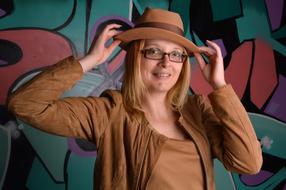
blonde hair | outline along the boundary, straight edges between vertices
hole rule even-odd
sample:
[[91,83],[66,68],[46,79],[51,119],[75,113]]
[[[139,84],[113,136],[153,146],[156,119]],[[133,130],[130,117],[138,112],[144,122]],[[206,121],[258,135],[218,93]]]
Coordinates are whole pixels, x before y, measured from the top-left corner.
[[[126,57],[125,60],[125,72],[123,80],[122,91],[123,99],[123,103],[128,113],[134,114],[140,117],[144,113],[141,106],[143,97],[147,90],[142,79],[140,66],[141,64],[141,56],[143,56],[140,51],[144,48],[145,40],[137,40],[128,44]],[[185,102],[186,101],[187,93],[189,88],[190,76],[190,66],[189,61],[190,60],[186,59],[183,64],[181,72],[177,82],[169,91],[167,95],[167,100],[170,104],[174,110],[180,110]]]

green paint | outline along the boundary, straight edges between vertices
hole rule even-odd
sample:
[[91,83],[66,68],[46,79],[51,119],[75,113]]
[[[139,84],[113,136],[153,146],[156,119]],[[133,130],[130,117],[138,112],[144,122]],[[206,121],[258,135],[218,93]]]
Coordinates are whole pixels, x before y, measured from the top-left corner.
[[93,186],[93,179],[94,165],[96,158],[94,157],[84,157],[71,153],[70,157],[69,157],[67,170],[68,176],[68,184],[69,190],[80,190],[78,189],[86,190],[90,189],[91,190]]
[[[241,43],[245,40],[252,39],[261,38],[270,43],[274,50],[278,51],[280,53],[285,56],[286,56],[286,47],[275,40],[273,40],[273,37],[271,31],[269,22],[267,12],[264,1],[242,0],[243,10],[243,15],[242,17],[237,19],[237,30],[240,41]],[[284,36],[286,35],[286,31],[283,29],[279,29],[283,32],[280,32],[279,36]],[[276,38],[277,38],[277,36],[273,36]]]
[[14,7],[15,5],[14,10],[12,14],[1,19],[0,20],[0,29],[11,28],[25,27],[30,28],[34,27],[48,29],[52,29],[58,27],[66,22],[67,18],[70,16],[73,5],[73,1],[57,1],[35,0],[13,0]]
[[220,190],[225,189],[229,190],[234,189],[233,186],[232,180],[231,173],[227,171],[219,160],[215,159],[214,162],[215,181],[216,189]]
[[237,17],[241,15],[241,9],[240,0],[210,0],[211,7],[212,11],[213,19],[214,22],[232,18],[233,17]]
[[[286,133],[286,129],[285,131],[286,124],[267,116],[254,113],[249,113],[249,116],[256,132],[258,139],[262,139],[266,137],[273,141],[269,149],[264,146],[262,147],[263,152],[280,158],[286,159],[286,154],[285,150],[286,138],[285,140]],[[286,168],[282,167],[272,176],[268,179],[262,183],[255,186],[247,186],[243,183],[241,181],[238,174],[233,173],[232,175],[237,189],[250,190],[261,190],[259,189],[271,190],[285,179],[286,173]]]
[[276,31],[272,33],[272,37],[275,39],[285,38],[286,36],[286,25],[284,25],[284,26],[280,28]]
[[263,148],[263,152],[282,158],[286,159],[286,153],[285,149],[286,141],[286,124],[267,116],[262,115],[253,113],[250,113],[249,115],[252,122],[258,138],[261,139],[266,136],[273,140],[273,142],[270,149]]
[[77,1],[76,13],[69,24],[60,30],[58,30],[58,32],[67,37],[68,40],[73,44],[75,48],[75,52],[77,56],[81,57],[87,52],[84,52],[85,48],[84,47],[85,36],[86,18],[86,1]]
[[92,36],[90,36],[93,30],[96,23],[100,19],[103,17],[110,16],[119,16],[128,19],[129,15],[129,1],[125,0],[126,1],[120,1],[120,4],[118,1],[114,0],[97,0],[92,2],[90,15],[89,26],[89,31],[88,42],[89,42],[88,46],[90,46],[91,42],[93,41]]
[[45,166],[49,171],[55,180],[64,182],[63,170],[64,172],[64,164],[66,153],[68,149],[67,144],[67,138],[54,135],[53,135],[43,132],[37,129],[33,128],[28,125],[24,123],[22,123],[23,131],[26,137],[37,154],[43,162]]
[[259,37],[270,38],[270,30],[269,28],[270,26],[268,22],[267,14],[266,9],[264,3],[264,1],[255,1],[255,3],[251,0],[244,0],[242,1],[243,9],[243,15],[242,17],[237,19],[238,34],[241,42],[247,39],[251,39]]
[[8,166],[10,156],[11,146],[11,135],[9,129],[5,128],[4,126],[0,125],[0,154],[1,152],[0,160],[0,188],[1,190],[4,183],[4,181],[6,174],[6,173]]
[[163,9],[168,10],[169,6],[169,0],[158,0],[154,1],[146,0],[133,0],[133,2],[140,14],[142,14],[144,12],[145,8],[149,7],[150,8],[159,8]]
[[42,164],[37,157],[36,157],[33,162],[33,164],[28,177],[26,185],[28,189],[35,190],[65,190],[65,184],[63,183],[58,183],[53,180]]
[[192,39],[190,31],[190,10],[189,12],[190,6],[190,0],[176,0],[178,1],[173,1],[171,5],[171,11],[173,11],[179,13],[181,17],[183,22],[184,28],[185,37],[191,40],[193,40]]
[[[98,1],[93,1],[91,7],[90,17],[88,29],[89,33],[88,34],[88,40],[87,49],[89,49],[91,44],[92,44],[93,38],[91,35],[97,22],[105,17],[113,16],[116,17],[121,17],[125,18],[129,20],[130,9],[129,11],[130,2],[127,0],[122,1],[119,3],[118,1],[114,0],[109,0],[105,1],[101,0],[96,0]],[[117,54],[120,49],[121,48],[117,48],[110,57],[114,57]]]

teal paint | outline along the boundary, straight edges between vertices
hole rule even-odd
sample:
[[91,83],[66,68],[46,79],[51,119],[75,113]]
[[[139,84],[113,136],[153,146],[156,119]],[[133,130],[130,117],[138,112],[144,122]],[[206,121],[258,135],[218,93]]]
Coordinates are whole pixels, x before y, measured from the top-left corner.
[[[27,187],[32,190],[41,189],[80,189],[90,189],[92,186],[93,169],[95,157],[82,157],[72,154],[67,160],[67,171],[63,171],[64,169],[64,159],[67,151],[66,138],[55,136],[49,136],[38,130],[32,131],[32,127],[24,125],[23,131],[26,137],[36,152],[37,156],[35,159],[28,178]],[[241,0],[242,7],[236,7],[237,9],[233,13],[225,10],[225,5],[229,3],[239,1],[232,1],[228,2],[224,0],[223,7],[220,0],[211,0],[214,17],[214,21],[235,17],[239,14],[237,10],[240,8],[243,11],[241,17],[236,19],[239,38],[241,42],[249,39],[262,38],[271,44],[274,50],[278,52],[282,55],[286,56],[285,45],[276,40],[285,37],[286,33],[285,26],[272,33],[268,19],[267,12],[263,1]],[[113,0],[96,0],[91,3],[91,9],[88,25],[86,25],[86,15],[87,1],[77,1],[77,5],[75,14],[72,20],[64,28],[54,31],[66,37],[75,48],[75,53],[79,55],[86,53],[84,48],[88,49],[92,40],[91,36],[92,28],[97,21],[106,16],[121,16],[128,19],[130,12],[130,1],[125,0],[120,2]],[[70,14],[73,5],[73,1],[48,1],[40,0],[36,1],[28,0],[24,2],[20,0],[15,0],[15,9],[12,14],[0,19],[0,28],[5,29],[21,27],[37,27],[49,30],[63,25]],[[284,149],[285,141],[285,124],[269,117],[257,114],[249,114],[259,138],[267,136],[274,140],[270,149],[263,147],[264,152],[284,159],[286,158]],[[258,189],[266,186],[270,189],[284,178],[285,180],[285,168],[281,168],[269,181],[256,188],[245,187],[239,180],[238,175],[233,174],[231,179],[229,174],[218,161],[214,161],[215,177],[217,189],[232,189],[232,180],[234,180],[237,189]],[[178,0],[174,1],[169,5],[169,1],[151,1],[145,0],[139,1],[132,1],[141,14],[146,6],[168,9],[178,12],[182,17],[185,27],[186,38],[192,39],[189,20],[189,9],[191,5],[191,1]],[[71,91],[65,93],[64,96],[87,96],[103,83],[109,79],[107,74],[93,71],[86,74],[83,79],[78,82]],[[0,153],[1,151],[0,165],[5,160],[8,153],[3,157],[2,151],[10,150],[8,142],[7,148],[3,142],[5,138],[0,137]],[[194,40],[198,46],[205,45],[194,32]],[[63,172],[69,173],[68,181],[64,181],[63,176]],[[0,167],[0,181],[5,172],[1,172],[3,168],[3,163]],[[84,42],[87,37],[88,41],[87,47],[84,47]],[[47,145],[39,143],[42,139]],[[61,181],[58,185],[53,179]],[[50,150],[56,146],[57,150]],[[83,173],[84,178],[78,176]],[[84,33],[86,28],[88,28],[88,32]],[[19,84],[23,82],[27,80],[21,80]],[[233,8],[234,5],[228,5]],[[50,156],[55,153],[54,157]]]
[[272,33],[272,37],[275,39],[285,38],[286,36],[286,25],[284,25],[284,26],[280,28],[276,31]]
[[[250,118],[254,126],[255,131],[259,140],[260,138],[262,143],[262,139],[266,137],[270,139],[272,142],[269,147],[262,144],[262,148],[263,152],[286,160],[286,153],[285,149],[286,139],[285,140],[286,133],[286,129],[285,131],[286,124],[267,116],[254,113],[249,113]],[[238,174],[233,173],[232,176],[237,189],[246,190],[259,190],[263,189],[267,190],[271,190],[284,180],[286,176],[286,169],[284,165],[280,169],[269,178],[261,183],[254,186],[248,186],[241,181]]]
[[159,8],[163,9],[168,10],[169,6],[169,1],[167,0],[158,0],[154,1],[146,0],[133,0],[133,2],[137,9],[140,14],[141,14],[145,11],[143,10],[148,7],[153,8]]
[[75,48],[74,52],[76,56],[81,57],[86,53],[85,50],[85,38],[86,18],[86,9],[87,9],[86,5],[86,1],[77,1],[76,10],[74,15],[70,23],[64,27],[57,31],[58,32],[67,38],[67,39]]
[[241,16],[241,9],[240,0],[210,0],[211,8],[213,17],[213,21],[219,21],[232,18],[235,17]]
[[73,1],[52,1],[38,0],[13,0],[13,4],[15,5],[14,10],[12,14],[0,19],[0,29],[10,28],[27,27],[32,27],[48,29],[52,29],[58,27],[64,23],[65,23],[69,16],[73,7]]
[[67,175],[68,173],[68,184],[69,190],[77,190],[82,189],[84,190],[93,189],[93,178],[94,166],[96,158],[97,157],[82,157],[77,155],[73,153],[72,152],[68,160]]
[[0,154],[1,152],[0,161],[0,189],[2,189],[2,185],[3,186],[9,161],[10,157],[11,147],[11,134],[9,129],[8,129],[4,126],[0,125]]
[[277,51],[283,55],[286,56],[286,48],[285,46],[274,39],[272,37],[277,38],[277,36],[284,36],[285,38],[286,33],[286,29],[280,29],[278,30],[280,34],[276,34],[272,36],[270,23],[269,22],[267,12],[264,1],[242,0],[243,17],[237,19],[236,21],[237,25],[237,29],[240,41],[241,43],[245,40],[259,38],[261,38],[268,42],[272,45],[273,49]]
[[286,159],[286,153],[285,149],[286,141],[286,124],[267,116],[254,113],[250,113],[249,115],[252,122],[254,126],[254,128],[258,138],[261,139],[266,136],[273,140],[273,143],[271,144],[271,148],[267,149],[264,145],[262,149],[264,151],[263,152],[282,158]]
[[130,1],[129,0],[119,1],[121,2],[114,0],[95,0],[97,1],[92,1],[91,8],[90,16],[88,24],[88,37],[87,35],[88,40],[87,49],[89,49],[91,44],[92,44],[93,39],[93,35],[92,37],[91,34],[93,30],[94,25],[101,19],[106,16],[119,16],[128,19],[130,11],[129,9],[130,3]]
[[179,13],[182,19],[184,25],[184,29],[185,37],[191,40],[193,40],[191,34],[192,31],[190,31],[190,4],[191,4],[190,0],[176,0],[178,1],[173,1],[171,5],[171,11],[173,11]]
[[36,157],[33,162],[33,164],[28,177],[27,183],[26,185],[28,189],[33,190],[65,190],[65,184],[63,183],[59,183],[53,180],[53,179],[45,169],[43,165],[37,157]]
[[67,144],[67,138],[49,134],[41,131],[23,123],[24,124],[20,124],[23,126],[22,132],[23,131],[26,137],[29,141],[31,145],[49,172],[56,181],[59,181],[64,182],[64,178],[63,174],[64,168],[64,164],[66,153],[68,149]]
[[239,38],[241,42],[244,40],[251,39],[259,37],[270,38],[270,26],[268,22],[267,13],[265,6],[264,1],[255,1],[255,3],[251,0],[242,0],[243,11],[243,15],[242,17],[237,19],[237,23]]
[[215,185],[217,190],[224,190],[222,189],[229,190],[234,189],[234,185],[232,181],[231,173],[227,171],[219,160],[215,159],[214,162],[214,169],[215,181]]

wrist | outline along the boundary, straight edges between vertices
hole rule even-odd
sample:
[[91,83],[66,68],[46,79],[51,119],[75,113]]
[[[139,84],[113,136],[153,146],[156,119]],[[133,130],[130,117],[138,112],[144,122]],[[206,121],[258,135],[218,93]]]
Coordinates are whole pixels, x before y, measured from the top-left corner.
[[79,62],[81,65],[84,73],[89,71],[94,67],[97,65],[98,65],[98,61],[95,58],[88,54],[88,55],[85,56],[79,59]]
[[224,81],[220,81],[222,82],[217,82],[212,84],[211,87],[212,85],[213,90],[216,90],[226,85],[226,82]]

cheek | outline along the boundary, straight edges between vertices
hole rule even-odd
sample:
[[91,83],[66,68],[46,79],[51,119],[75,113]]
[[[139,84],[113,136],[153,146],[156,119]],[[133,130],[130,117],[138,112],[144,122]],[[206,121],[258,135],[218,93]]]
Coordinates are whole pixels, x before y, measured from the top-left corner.
[[179,64],[181,65],[177,65],[174,67],[174,71],[178,77],[181,73],[183,68],[183,64]]
[[147,62],[143,62],[140,67],[142,77],[150,75],[150,72],[151,74],[153,67],[154,69],[154,64],[152,63]]

